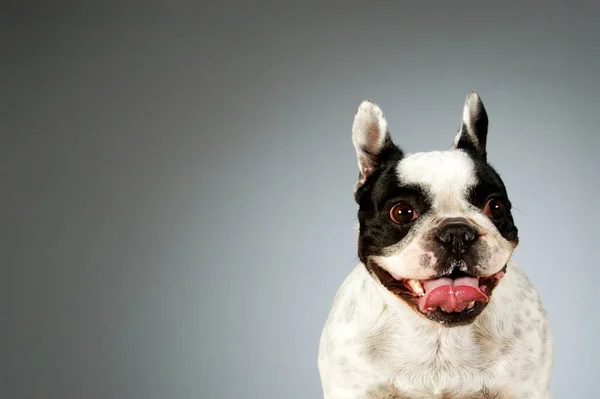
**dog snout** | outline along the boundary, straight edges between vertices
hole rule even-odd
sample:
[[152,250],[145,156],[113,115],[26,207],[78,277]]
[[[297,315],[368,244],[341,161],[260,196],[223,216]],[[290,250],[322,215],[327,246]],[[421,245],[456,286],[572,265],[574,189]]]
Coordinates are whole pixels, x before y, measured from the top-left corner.
[[444,246],[453,252],[462,253],[466,252],[471,247],[478,237],[478,233],[473,226],[465,221],[458,220],[456,221],[452,221],[444,222],[442,226],[439,227],[437,238]]

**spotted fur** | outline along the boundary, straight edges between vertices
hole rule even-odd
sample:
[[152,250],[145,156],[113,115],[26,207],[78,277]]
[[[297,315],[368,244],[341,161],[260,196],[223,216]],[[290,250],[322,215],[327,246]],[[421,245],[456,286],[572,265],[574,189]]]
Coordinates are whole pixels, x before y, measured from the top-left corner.
[[[339,288],[321,336],[318,363],[325,399],[390,398],[401,399],[550,399],[549,387],[553,360],[553,348],[549,319],[538,294],[520,267],[511,257],[518,242],[518,232],[510,212],[510,202],[501,178],[488,163],[485,147],[487,132],[487,114],[477,93],[470,93],[467,98],[459,131],[450,150],[405,155],[391,140],[383,113],[372,101],[361,104],[353,128],[353,139],[358,157],[360,176],[354,192],[359,208],[359,230],[358,249],[360,262]],[[469,274],[490,275],[501,270],[506,271],[487,303],[470,320],[452,325],[426,318],[398,296],[381,280],[382,272],[394,279],[426,279],[449,273],[452,268],[460,268]],[[450,260],[434,237],[436,230],[447,218],[461,218],[472,224],[481,237],[464,262],[459,264]],[[408,226],[395,225],[386,219],[388,207],[399,198],[409,201],[421,216]],[[507,203],[508,213],[500,220],[492,220],[482,212],[489,195],[500,195]]]

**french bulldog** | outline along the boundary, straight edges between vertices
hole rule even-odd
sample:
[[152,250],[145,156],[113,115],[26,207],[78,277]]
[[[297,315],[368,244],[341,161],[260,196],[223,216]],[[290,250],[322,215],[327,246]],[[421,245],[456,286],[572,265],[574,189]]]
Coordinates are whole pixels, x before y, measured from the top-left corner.
[[336,294],[319,342],[318,367],[325,399],[433,399],[549,399],[553,357],[553,345],[549,318],[538,293],[512,255],[519,241],[506,188],[500,176],[487,160],[486,141],[488,130],[488,116],[479,95],[473,91],[467,95],[459,129],[450,148],[446,150],[406,154],[392,141],[384,115],[378,105],[370,101],[362,101],[354,118],[352,136],[360,173],[353,193],[358,206],[358,264],[344,281]]

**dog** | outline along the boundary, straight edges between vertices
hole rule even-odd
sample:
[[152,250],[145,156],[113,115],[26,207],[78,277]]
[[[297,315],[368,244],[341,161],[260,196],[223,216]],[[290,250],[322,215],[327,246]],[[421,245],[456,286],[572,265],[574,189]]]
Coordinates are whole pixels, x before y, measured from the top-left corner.
[[352,139],[358,160],[359,176],[353,194],[358,205],[358,264],[343,282],[336,294],[319,342],[318,367],[325,399],[433,399],[551,399],[550,382],[553,365],[553,345],[548,315],[537,292],[512,256],[519,241],[506,188],[500,176],[488,162],[486,147],[489,116],[477,92],[470,92],[467,96],[459,129],[450,148],[445,150],[406,154],[392,141],[385,116],[378,105],[364,100],[358,108],[352,128]]

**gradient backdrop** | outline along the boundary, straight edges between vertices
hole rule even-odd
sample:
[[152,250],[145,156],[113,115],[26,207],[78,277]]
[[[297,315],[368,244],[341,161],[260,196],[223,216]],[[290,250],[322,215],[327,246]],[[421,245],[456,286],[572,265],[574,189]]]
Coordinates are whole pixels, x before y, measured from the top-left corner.
[[316,362],[318,338],[337,287],[356,263],[353,188],[358,172],[350,135],[353,114],[363,98],[376,100],[386,112],[394,139],[408,152],[448,148],[459,123],[465,94],[475,88],[481,95],[490,115],[489,158],[503,176],[515,206],[522,242],[515,255],[539,290],[551,315],[557,349],[553,389],[556,398],[590,398],[597,394],[600,325],[598,318],[599,133],[600,103],[599,6],[590,2],[465,2],[461,1],[367,2],[228,2],[210,5],[178,1],[114,2],[18,2],[1,4],[1,156],[0,397],[10,399],[318,398],[321,394]]

